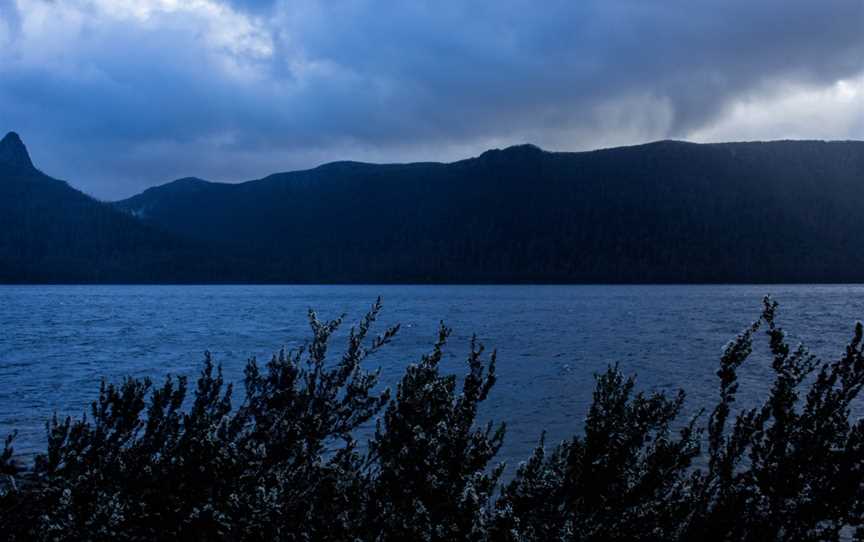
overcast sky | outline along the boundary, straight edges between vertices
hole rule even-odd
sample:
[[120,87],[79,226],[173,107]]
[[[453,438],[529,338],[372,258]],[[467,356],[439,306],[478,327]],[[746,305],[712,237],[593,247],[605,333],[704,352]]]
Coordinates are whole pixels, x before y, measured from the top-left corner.
[[373,161],[454,160],[491,148],[529,141],[551,150],[582,150],[669,138],[705,141],[782,139],[864,139],[864,0],[492,0],[488,1],[192,0],[0,0],[0,131],[19,131],[39,168],[103,199],[121,198],[179,177],[194,175],[212,180],[239,181],[341,159]]

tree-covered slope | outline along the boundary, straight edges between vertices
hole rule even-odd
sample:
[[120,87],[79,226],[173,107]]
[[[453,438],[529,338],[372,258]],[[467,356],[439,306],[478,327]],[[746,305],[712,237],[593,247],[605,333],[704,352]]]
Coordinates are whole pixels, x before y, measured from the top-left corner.
[[139,282],[199,280],[213,277],[216,271],[227,271],[221,259],[195,242],[185,241],[172,234],[164,233],[78,191],[63,182],[49,177],[34,167],[24,145],[16,134],[10,133],[0,141],[0,282]]
[[429,163],[381,165],[341,162],[234,185],[186,179],[158,187],[116,204],[136,217],[172,232],[258,255],[257,280],[330,282],[431,281],[468,282],[678,282],[864,281],[863,220],[859,202],[864,180],[864,142],[783,141],[763,143],[696,144],[665,141],[650,144],[580,153],[550,153],[529,145],[489,151],[476,158],[449,164]]

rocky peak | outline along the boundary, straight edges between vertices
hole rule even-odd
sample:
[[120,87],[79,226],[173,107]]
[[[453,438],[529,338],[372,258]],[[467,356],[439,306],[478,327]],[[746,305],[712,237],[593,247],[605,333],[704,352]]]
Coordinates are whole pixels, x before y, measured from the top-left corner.
[[26,147],[17,133],[13,132],[9,132],[0,142],[0,165],[9,165],[21,168],[32,168],[34,167]]

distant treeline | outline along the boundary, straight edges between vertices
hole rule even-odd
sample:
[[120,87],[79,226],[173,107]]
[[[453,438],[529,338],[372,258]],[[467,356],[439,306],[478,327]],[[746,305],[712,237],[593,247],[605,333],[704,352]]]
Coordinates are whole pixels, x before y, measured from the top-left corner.
[[[395,338],[398,327],[373,338],[369,333],[381,302],[351,331],[345,350],[334,355],[328,343],[342,321],[322,321],[310,312],[312,337],[304,349],[276,354],[264,367],[250,359],[245,372],[243,402],[232,404],[232,389],[208,355],[187,407],[187,380],[169,377],[160,386],[139,378],[103,385],[89,415],[78,420],[53,418],[48,425],[48,446],[30,473],[20,474],[9,439],[0,460],[0,471],[8,477],[0,495],[1,534],[9,540],[53,540],[524,541],[831,541],[846,536],[864,537],[864,421],[852,421],[849,414],[864,385],[864,348],[860,323],[841,358],[825,364],[801,348],[791,348],[776,321],[776,304],[766,298],[762,316],[727,345],[720,361],[718,400],[713,410],[681,420],[684,394],[643,393],[614,366],[598,377],[583,434],[547,447],[543,439],[509,482],[501,483],[503,466],[494,460],[505,438],[505,425],[476,424],[478,408],[495,385],[495,358],[473,339],[463,380],[438,372],[450,330],[442,326],[431,352],[407,368],[394,394],[377,388],[378,374],[365,369],[366,358]],[[736,409],[737,372],[750,355],[754,339],[765,333],[775,380],[763,404]],[[355,429],[374,420],[377,426],[366,447],[354,441]]]
[[785,141],[762,143],[695,144],[665,141],[646,145],[580,153],[549,153],[529,145],[485,152],[479,157],[449,164],[429,163],[382,165],[342,162],[234,185],[188,178],[147,190],[138,196],[112,204],[99,203],[35,170],[26,160],[3,164],[0,151],[0,282],[96,282],[487,283],[854,282],[864,281],[864,254],[860,242],[864,221],[859,202],[864,180],[864,142]]

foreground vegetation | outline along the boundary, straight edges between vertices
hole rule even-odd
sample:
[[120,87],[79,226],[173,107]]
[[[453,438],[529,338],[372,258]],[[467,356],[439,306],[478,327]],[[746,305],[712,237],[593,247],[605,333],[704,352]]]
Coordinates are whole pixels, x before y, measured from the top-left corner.
[[[634,380],[611,368],[599,376],[583,433],[548,449],[542,441],[509,482],[502,483],[503,465],[494,461],[506,433],[503,425],[476,423],[478,409],[495,383],[495,357],[473,340],[463,380],[438,372],[449,331],[443,324],[431,352],[407,368],[394,395],[377,389],[378,373],[363,369],[364,360],[395,338],[397,326],[373,338],[370,334],[380,303],[351,331],[344,353],[328,356],[328,343],[342,320],[323,322],[310,312],[312,336],[306,348],[277,354],[263,368],[253,359],[246,364],[242,404],[232,408],[232,390],[208,355],[194,391],[188,395],[186,379],[169,377],[157,387],[148,380],[127,379],[117,385],[103,384],[89,416],[48,422],[48,449],[37,458],[31,473],[20,474],[8,439],[0,460],[0,471],[9,479],[0,495],[0,533],[12,540],[483,540],[704,540],[838,540],[842,536],[864,537],[864,423],[850,420],[852,405],[864,385],[864,348],[860,323],[840,360],[824,364],[801,347],[792,349],[775,321],[776,304],[766,298],[761,317],[725,347],[718,372],[720,394],[713,410],[682,420],[684,394],[637,393]],[[765,402],[752,408],[735,408],[738,370],[751,354],[753,341],[765,332],[775,379]],[[357,427],[375,421],[377,429],[364,447],[354,440]]]

